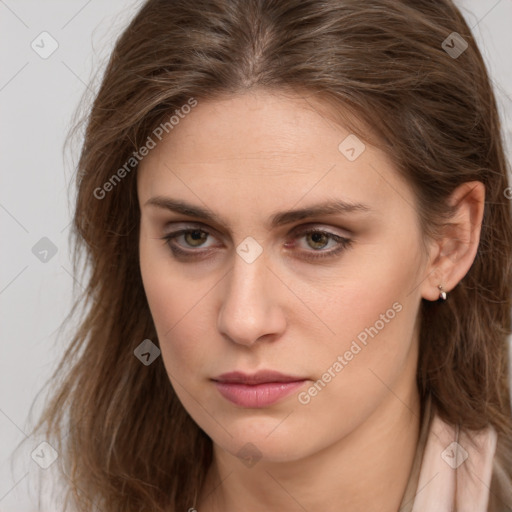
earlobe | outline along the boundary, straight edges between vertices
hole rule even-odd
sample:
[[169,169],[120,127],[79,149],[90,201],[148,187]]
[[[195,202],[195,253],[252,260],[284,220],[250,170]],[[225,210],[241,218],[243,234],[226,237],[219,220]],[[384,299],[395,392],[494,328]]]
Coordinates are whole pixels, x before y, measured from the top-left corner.
[[427,300],[434,301],[439,299],[446,300],[446,294],[456,286],[464,277],[471,267],[476,256],[479,243],[485,203],[485,186],[480,182],[475,181],[465,183],[456,188],[449,199],[449,203],[454,209],[453,215],[441,230],[440,236],[435,242],[436,249],[427,267],[427,277],[423,283],[422,296]]

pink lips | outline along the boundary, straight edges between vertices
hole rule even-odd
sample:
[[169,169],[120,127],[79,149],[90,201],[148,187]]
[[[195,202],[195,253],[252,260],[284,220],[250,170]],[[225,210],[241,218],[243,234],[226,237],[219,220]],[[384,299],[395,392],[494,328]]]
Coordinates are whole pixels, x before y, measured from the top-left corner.
[[290,394],[302,385],[307,379],[303,377],[285,375],[271,370],[262,370],[252,375],[245,374],[241,372],[231,372],[223,374],[213,379],[218,390],[226,399],[239,406],[253,408],[263,408],[271,405]]

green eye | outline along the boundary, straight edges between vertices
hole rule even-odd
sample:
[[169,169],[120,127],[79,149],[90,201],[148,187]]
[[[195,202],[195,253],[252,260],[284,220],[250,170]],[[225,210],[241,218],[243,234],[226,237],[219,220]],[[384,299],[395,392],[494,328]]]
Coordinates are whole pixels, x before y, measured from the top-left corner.
[[183,233],[184,239],[191,247],[199,247],[206,239],[208,235],[205,231],[199,230],[190,231]]
[[[303,257],[306,259],[314,259],[334,257],[352,245],[352,240],[327,231],[316,229],[308,229],[294,234],[294,239],[306,238],[306,242],[309,247],[313,248],[313,251],[302,251],[305,253]],[[333,242],[334,248],[329,250],[323,250],[331,240]]]
[[[308,229],[293,234],[292,238],[294,241],[303,238],[306,240],[306,244],[313,250],[301,249],[297,252],[301,253],[300,257],[307,260],[334,257],[351,246],[352,240],[335,234],[330,232],[318,229]],[[204,245],[209,236],[213,236],[206,230],[195,228],[188,228],[169,233],[162,238],[172,251],[173,255],[181,259],[205,257],[206,253],[210,253],[213,247]],[[328,250],[324,250],[328,245],[330,241],[334,247]],[[287,250],[291,247],[295,248],[296,244],[286,244]],[[183,243],[178,243],[176,240],[183,236]],[[194,249],[206,247],[206,250],[194,250]]]

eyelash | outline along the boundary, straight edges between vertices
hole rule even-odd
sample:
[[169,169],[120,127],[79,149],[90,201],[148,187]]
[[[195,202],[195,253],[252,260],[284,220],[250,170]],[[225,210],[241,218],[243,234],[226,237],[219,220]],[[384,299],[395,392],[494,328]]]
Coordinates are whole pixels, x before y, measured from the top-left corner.
[[[353,240],[334,234],[330,232],[318,229],[306,229],[295,233],[293,238],[300,238],[312,234],[322,234],[327,236],[329,240],[333,240],[338,243],[337,247],[329,251],[318,250],[309,255],[303,257],[308,260],[317,260],[327,258],[334,257],[341,253],[342,251],[351,247]],[[179,230],[168,234],[161,238],[164,242],[171,250],[175,256],[186,258],[196,258],[201,256],[200,251],[187,251],[180,248],[173,244],[173,240],[182,235],[195,232],[201,232],[210,235],[208,231],[198,228],[188,228]],[[209,251],[201,251],[203,255]]]

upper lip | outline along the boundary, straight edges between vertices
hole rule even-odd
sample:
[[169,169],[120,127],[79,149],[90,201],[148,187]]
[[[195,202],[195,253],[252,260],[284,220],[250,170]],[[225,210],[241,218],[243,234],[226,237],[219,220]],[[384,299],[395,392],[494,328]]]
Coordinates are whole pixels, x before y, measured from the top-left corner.
[[288,375],[283,374],[279,372],[271,370],[261,370],[253,374],[248,374],[237,371],[225,373],[212,379],[216,381],[230,383],[251,384],[255,384],[277,382],[293,382],[306,380],[304,377]]

